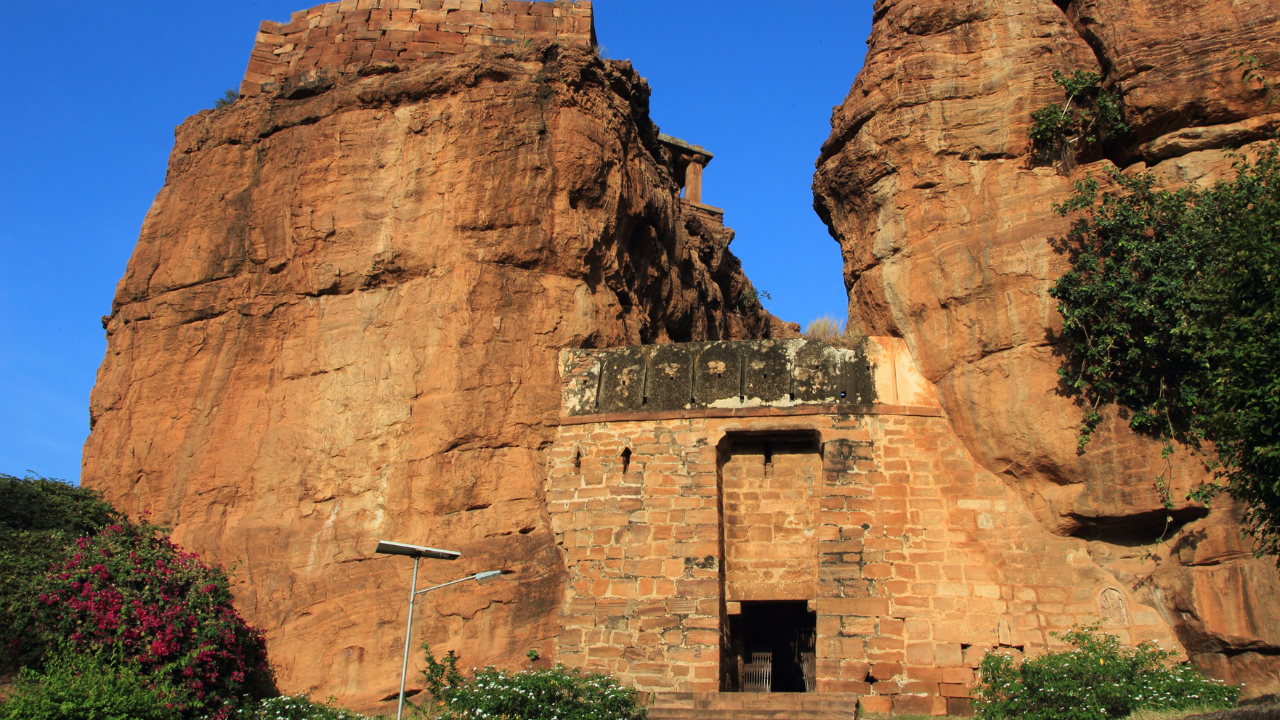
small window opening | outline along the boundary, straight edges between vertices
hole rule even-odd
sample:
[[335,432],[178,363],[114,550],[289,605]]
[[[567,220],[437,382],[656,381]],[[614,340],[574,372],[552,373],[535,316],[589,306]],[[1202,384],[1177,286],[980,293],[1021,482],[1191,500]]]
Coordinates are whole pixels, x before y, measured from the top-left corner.
[[573,465],[575,470],[580,471],[581,469],[581,460],[582,454],[580,448],[576,448],[574,456]]
[[628,474],[630,462],[632,452],[630,448],[626,448],[621,452],[622,466],[622,474]]
[[765,443],[764,448],[764,473],[766,477],[772,477],[774,468],[773,459],[773,451],[771,443]]

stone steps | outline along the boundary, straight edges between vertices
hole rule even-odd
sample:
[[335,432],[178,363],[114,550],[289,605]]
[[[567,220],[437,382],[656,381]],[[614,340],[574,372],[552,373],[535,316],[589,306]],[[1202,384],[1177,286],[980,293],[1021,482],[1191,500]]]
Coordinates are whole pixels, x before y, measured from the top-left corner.
[[852,720],[857,717],[858,695],[845,693],[660,693],[655,695],[649,713],[650,720]]

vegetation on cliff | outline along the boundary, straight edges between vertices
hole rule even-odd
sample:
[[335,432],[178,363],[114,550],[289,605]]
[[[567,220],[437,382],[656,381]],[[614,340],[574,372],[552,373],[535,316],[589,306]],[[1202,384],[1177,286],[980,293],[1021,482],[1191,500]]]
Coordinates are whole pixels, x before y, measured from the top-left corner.
[[1128,131],[1121,95],[1100,85],[1101,75],[1096,72],[1080,70],[1068,75],[1056,69],[1052,75],[1054,83],[1064,91],[1065,99],[1061,104],[1051,103],[1033,112],[1030,133],[1036,159],[1042,162],[1056,164],[1065,170],[1074,167],[1077,156],[1084,152],[1100,148]]
[[1101,192],[1097,179],[1078,181],[1074,195],[1055,209],[1062,214],[1081,213],[1059,247],[1070,255],[1071,268],[1050,291],[1063,315],[1062,347],[1067,357],[1060,373],[1069,392],[1081,399],[1086,411],[1080,443],[1083,450],[1104,406],[1113,403],[1126,410],[1131,428],[1164,440],[1169,454],[1175,441],[1197,449],[1210,442],[1207,464],[1216,471],[1216,481],[1192,494],[1203,501],[1223,491],[1245,503],[1245,524],[1258,542],[1259,553],[1280,553],[1280,146],[1272,142],[1254,159],[1236,157],[1234,178],[1205,189],[1156,190],[1151,174],[1127,177],[1113,170],[1114,191]]

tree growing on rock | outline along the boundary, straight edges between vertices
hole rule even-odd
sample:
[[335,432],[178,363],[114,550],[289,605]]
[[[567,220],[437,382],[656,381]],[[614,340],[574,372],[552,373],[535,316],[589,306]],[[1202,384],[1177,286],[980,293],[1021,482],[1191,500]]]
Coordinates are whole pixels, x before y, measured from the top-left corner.
[[1063,317],[1062,347],[1066,356],[1060,373],[1069,392],[1080,398],[1086,410],[1080,443],[1082,452],[1105,404],[1115,404],[1128,411],[1131,428],[1164,440],[1169,453],[1175,442],[1204,450],[1208,466],[1216,471],[1215,481],[1193,492],[1193,499],[1206,500],[1221,492],[1244,502],[1246,528],[1256,539],[1259,554],[1280,554],[1280,145],[1272,142],[1254,159],[1237,157],[1235,178],[1206,189],[1156,190],[1153,175],[1127,177],[1113,170],[1114,191],[1100,192],[1096,178],[1077,182],[1075,194],[1056,209],[1062,214],[1081,213],[1059,247],[1070,255],[1071,268],[1050,290]]

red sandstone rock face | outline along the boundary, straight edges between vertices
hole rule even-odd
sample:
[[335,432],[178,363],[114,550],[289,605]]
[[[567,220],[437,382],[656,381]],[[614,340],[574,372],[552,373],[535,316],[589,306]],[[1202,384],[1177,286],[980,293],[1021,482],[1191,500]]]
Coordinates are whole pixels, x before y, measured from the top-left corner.
[[647,113],[648,88],[626,62],[603,62],[586,50],[536,43],[518,50],[485,49],[387,74],[349,77],[311,97],[262,96],[190,118],[179,128],[169,170],[118,290],[108,328],[108,350],[94,389],[82,477],[117,506],[173,527],[175,541],[231,566],[241,607],[267,633],[282,687],[368,708],[397,690],[410,564],[405,558],[371,557],[378,537],[458,549],[460,562],[425,561],[425,583],[498,567],[515,573],[491,585],[454,588],[429,596],[414,639],[461,651],[463,664],[518,663],[530,647],[550,654],[565,577],[544,508],[545,451],[554,437],[560,401],[557,359],[559,349],[682,340],[794,336],[797,329],[761,311],[735,308],[747,282],[728,247],[732,232],[685,212]]
[[[937,384],[952,423],[978,461],[1017,487],[1042,524],[1055,532],[1093,538],[1094,557],[1124,581],[1147,588],[1149,601],[1174,621],[1189,649],[1222,676],[1248,682],[1251,693],[1277,687],[1278,582],[1273,561],[1255,560],[1236,535],[1237,517],[1226,506],[1186,525],[1173,548],[1160,548],[1156,562],[1143,562],[1133,542],[1157,538],[1165,517],[1150,478],[1163,469],[1158,444],[1130,433],[1122,421],[1110,420],[1082,455],[1076,454],[1076,430],[1082,413],[1057,392],[1054,335],[1061,323],[1047,290],[1066,267],[1047,241],[1069,225],[1050,208],[1070,195],[1072,182],[1113,162],[1133,171],[1149,169],[1167,186],[1215,180],[1231,167],[1223,152],[1272,135],[1277,119],[1261,91],[1242,82],[1231,50],[1250,51],[1277,68],[1280,15],[1274,3],[1257,0],[878,0],[866,65],[833,118],[833,133],[822,149],[814,184],[815,202],[843,249],[851,321],[869,334],[901,335],[926,376]],[[1106,82],[1121,85],[1134,127],[1129,150],[1082,165],[1070,178],[1030,163],[1028,133],[1031,111],[1061,97],[1051,80],[1052,70],[1102,69]],[[1204,476],[1199,463],[1185,451],[1175,456],[1172,471],[1175,498]],[[1206,514],[1185,502],[1174,516],[1184,522]]]

